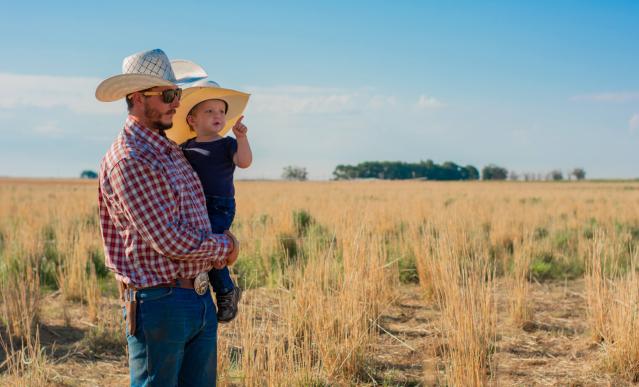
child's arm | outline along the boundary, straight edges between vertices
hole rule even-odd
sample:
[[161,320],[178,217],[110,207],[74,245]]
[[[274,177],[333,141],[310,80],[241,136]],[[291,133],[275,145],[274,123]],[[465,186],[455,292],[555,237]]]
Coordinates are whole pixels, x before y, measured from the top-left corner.
[[236,123],[232,128],[232,130],[236,138],[237,142],[237,150],[233,157],[233,161],[235,165],[241,168],[247,168],[251,165],[252,161],[252,152],[248,141],[247,134],[248,128],[241,122],[244,116],[241,116]]

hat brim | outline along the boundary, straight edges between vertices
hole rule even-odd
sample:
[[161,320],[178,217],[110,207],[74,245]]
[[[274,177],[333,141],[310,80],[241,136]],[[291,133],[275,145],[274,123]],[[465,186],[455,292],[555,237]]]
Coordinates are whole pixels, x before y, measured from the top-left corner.
[[186,117],[193,107],[199,103],[211,99],[217,99],[224,100],[228,105],[228,110],[226,116],[226,124],[223,129],[218,132],[220,136],[225,136],[243,113],[248,103],[250,94],[245,93],[230,89],[211,87],[192,87],[184,90],[180,101],[180,105],[176,110],[173,120],[173,124],[172,128],[166,131],[166,136],[179,145],[196,136],[187,124]]
[[110,102],[118,100],[125,97],[127,95],[134,92],[160,86],[176,86],[176,84],[172,82],[156,76],[140,74],[122,74],[108,78],[100,83],[96,89],[95,95],[98,100],[104,102]]

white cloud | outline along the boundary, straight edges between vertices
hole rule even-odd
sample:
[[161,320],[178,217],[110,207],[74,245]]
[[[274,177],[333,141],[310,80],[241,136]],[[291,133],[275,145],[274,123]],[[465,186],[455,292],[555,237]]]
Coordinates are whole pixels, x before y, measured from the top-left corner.
[[391,107],[398,105],[397,97],[393,96],[375,95],[370,98],[368,105],[371,108],[376,110]]
[[26,75],[6,73],[0,73],[0,82],[6,90],[0,96],[0,109],[12,109],[26,107],[49,108],[65,108],[77,113],[94,114],[121,114],[126,110],[123,101],[111,103],[102,103],[97,101],[94,95],[95,89],[101,80],[95,78],[83,77],[73,77],[38,75]]
[[639,130],[639,113],[635,113],[629,120],[629,127],[630,131],[634,133],[635,131]]
[[64,130],[60,128],[56,122],[50,121],[38,125],[34,127],[33,132],[39,135],[50,137],[57,137],[64,133]]
[[320,114],[327,113],[331,114],[361,112],[368,110],[377,110],[383,107],[398,105],[397,97],[377,94],[369,89],[362,89],[352,90],[336,88],[326,88],[298,85],[293,86],[257,87],[247,88],[252,94],[251,101],[249,105],[252,111],[260,113],[285,114]]
[[[334,87],[318,87],[302,85],[280,85],[278,86],[245,88],[253,94],[249,106],[251,112],[266,113],[278,115],[317,114],[332,114],[377,111],[391,107],[396,108],[403,106],[396,96],[377,92],[371,88],[349,89]],[[4,84],[6,92],[0,95],[0,108],[7,112],[20,108],[67,109],[75,113],[121,115],[126,111],[123,101],[103,103],[96,100],[94,95],[95,89],[101,80],[96,78],[40,75],[27,75],[7,73],[0,73],[0,84]],[[421,96],[418,103],[419,108],[430,109],[444,107],[442,103],[432,97]]]
[[[317,114],[328,113],[332,114],[345,113],[361,113],[384,110],[390,108],[397,109],[403,106],[402,102],[397,96],[377,92],[371,88],[351,89],[327,88],[298,85],[291,86],[278,86],[265,88],[261,87],[246,87],[252,94],[250,105],[251,112],[279,114]],[[445,107],[444,103],[433,97],[421,95],[416,105],[418,109],[437,109]],[[411,108],[411,103],[405,103],[404,108]]]
[[274,85],[276,86],[265,87],[261,87],[257,86],[253,87],[248,87],[252,92],[257,93],[265,93],[288,94],[305,94],[309,95],[318,94],[332,94],[341,93],[345,92],[345,89],[334,87],[321,87],[302,85]]
[[570,98],[570,100],[575,101],[607,102],[625,102],[639,100],[639,92],[604,92],[600,93],[596,93],[577,95]]
[[356,108],[355,100],[358,94],[344,90],[334,89],[315,88],[304,86],[279,86],[271,88],[257,88],[252,90],[251,108],[260,113],[291,114],[314,113],[337,113]]
[[435,109],[439,109],[445,107],[445,104],[444,104],[440,101],[434,97],[431,96],[421,95],[418,100],[416,104],[416,108],[426,110]]

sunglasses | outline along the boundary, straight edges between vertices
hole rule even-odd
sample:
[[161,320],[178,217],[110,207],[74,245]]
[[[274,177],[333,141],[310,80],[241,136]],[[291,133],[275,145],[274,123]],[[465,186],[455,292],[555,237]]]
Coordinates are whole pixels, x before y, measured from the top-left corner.
[[165,104],[169,104],[173,102],[176,98],[180,100],[182,92],[182,89],[179,88],[175,89],[169,89],[159,92],[161,91],[151,92],[152,91],[142,92],[143,96],[148,96],[161,95],[162,99]]

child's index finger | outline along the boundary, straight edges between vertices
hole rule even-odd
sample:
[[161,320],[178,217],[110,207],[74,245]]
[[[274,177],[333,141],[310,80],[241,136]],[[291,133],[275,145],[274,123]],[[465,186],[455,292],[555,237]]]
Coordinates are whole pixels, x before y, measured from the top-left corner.
[[241,124],[241,122],[244,117],[243,115],[241,116],[240,117],[236,122],[235,125]]

